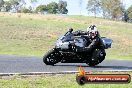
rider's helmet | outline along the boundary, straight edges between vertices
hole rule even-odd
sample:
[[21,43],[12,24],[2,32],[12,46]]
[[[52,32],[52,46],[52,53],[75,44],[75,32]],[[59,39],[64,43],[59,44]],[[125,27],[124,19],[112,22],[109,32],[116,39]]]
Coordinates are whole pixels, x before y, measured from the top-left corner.
[[95,25],[91,25],[91,26],[87,28],[87,30],[89,37],[93,39],[94,38],[96,37],[98,32],[96,26]]
[[72,32],[73,30],[73,28],[69,28],[69,32]]

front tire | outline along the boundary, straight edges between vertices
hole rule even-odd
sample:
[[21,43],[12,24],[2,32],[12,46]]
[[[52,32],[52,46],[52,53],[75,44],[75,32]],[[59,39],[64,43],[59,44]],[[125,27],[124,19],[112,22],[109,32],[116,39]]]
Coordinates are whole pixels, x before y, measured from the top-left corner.
[[44,54],[43,61],[46,65],[53,65],[59,62],[60,60],[60,53],[55,50],[56,49],[51,49],[45,56]]

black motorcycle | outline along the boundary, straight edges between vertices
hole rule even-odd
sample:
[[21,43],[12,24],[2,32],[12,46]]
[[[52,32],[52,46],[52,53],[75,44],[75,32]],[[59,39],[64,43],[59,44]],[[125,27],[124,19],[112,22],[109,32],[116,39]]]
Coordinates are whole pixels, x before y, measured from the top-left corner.
[[109,38],[104,37],[100,37],[100,40],[101,38],[103,44],[103,48],[98,48],[94,49],[91,53],[89,53],[85,51],[81,51],[81,49],[82,49],[87,45],[89,40],[88,39],[88,35],[77,35],[76,37],[72,31],[70,33],[69,31],[62,36],[58,38],[55,46],[53,49],[49,50],[49,52],[45,54],[43,58],[43,62],[47,65],[53,65],[59,62],[64,63],[85,63],[89,65],[90,66],[94,66],[100,63],[104,60],[106,55],[105,50],[106,49],[111,48],[112,40]]

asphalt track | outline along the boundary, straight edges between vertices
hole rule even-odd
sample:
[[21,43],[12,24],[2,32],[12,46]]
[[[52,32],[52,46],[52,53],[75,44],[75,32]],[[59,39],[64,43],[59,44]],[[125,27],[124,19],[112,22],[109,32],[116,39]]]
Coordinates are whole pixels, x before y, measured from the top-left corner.
[[82,63],[59,63],[54,66],[49,66],[44,64],[42,58],[43,57],[33,57],[23,56],[7,55],[0,55],[0,73],[19,73],[36,72],[61,72],[78,71],[78,67],[81,65],[86,71],[99,71],[108,70],[119,71],[117,70],[124,71],[132,71],[132,60],[107,60],[107,59],[105,60],[101,63],[95,67],[90,67],[86,65],[88,64]]

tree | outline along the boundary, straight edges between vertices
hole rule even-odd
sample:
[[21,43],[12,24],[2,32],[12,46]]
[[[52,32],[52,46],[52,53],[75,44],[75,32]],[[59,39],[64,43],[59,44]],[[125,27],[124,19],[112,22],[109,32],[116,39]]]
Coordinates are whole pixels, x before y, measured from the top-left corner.
[[37,2],[39,0],[30,0],[30,2]]
[[114,19],[119,19],[123,16],[124,8],[124,7],[120,0],[103,0],[99,1],[101,2],[101,7],[103,11],[103,16],[107,18]]
[[48,13],[56,14],[58,10],[58,4],[56,2],[52,2],[47,5]]
[[125,10],[123,13],[122,21],[128,22],[129,21],[128,12]]
[[67,2],[65,1],[59,0],[58,7],[58,13],[65,14],[69,13],[68,12],[67,7],[66,9],[67,5]]
[[96,18],[96,16],[100,10],[100,0],[88,0],[87,9],[89,11],[95,14],[94,15]]
[[31,6],[30,6],[32,9],[33,12],[36,8],[34,8],[34,7],[38,1],[39,0],[29,0],[31,4]]
[[11,10],[11,3],[9,1],[5,1],[4,6],[5,11],[8,12]]
[[29,10],[32,11],[33,11],[33,9],[30,5],[29,7]]
[[18,11],[19,5],[20,0],[10,0],[10,5],[11,3],[12,9],[14,9],[16,11]]
[[0,0],[0,12],[4,4],[4,0]]
[[131,20],[132,18],[132,4],[127,10],[128,16]]
[[26,4],[25,0],[11,0],[9,1],[12,7],[12,9],[13,9],[17,12],[21,10],[23,8],[23,4],[24,6]]
[[42,12],[40,13],[44,12],[48,12],[46,11],[48,10],[46,5],[40,5],[36,8],[36,12]]

